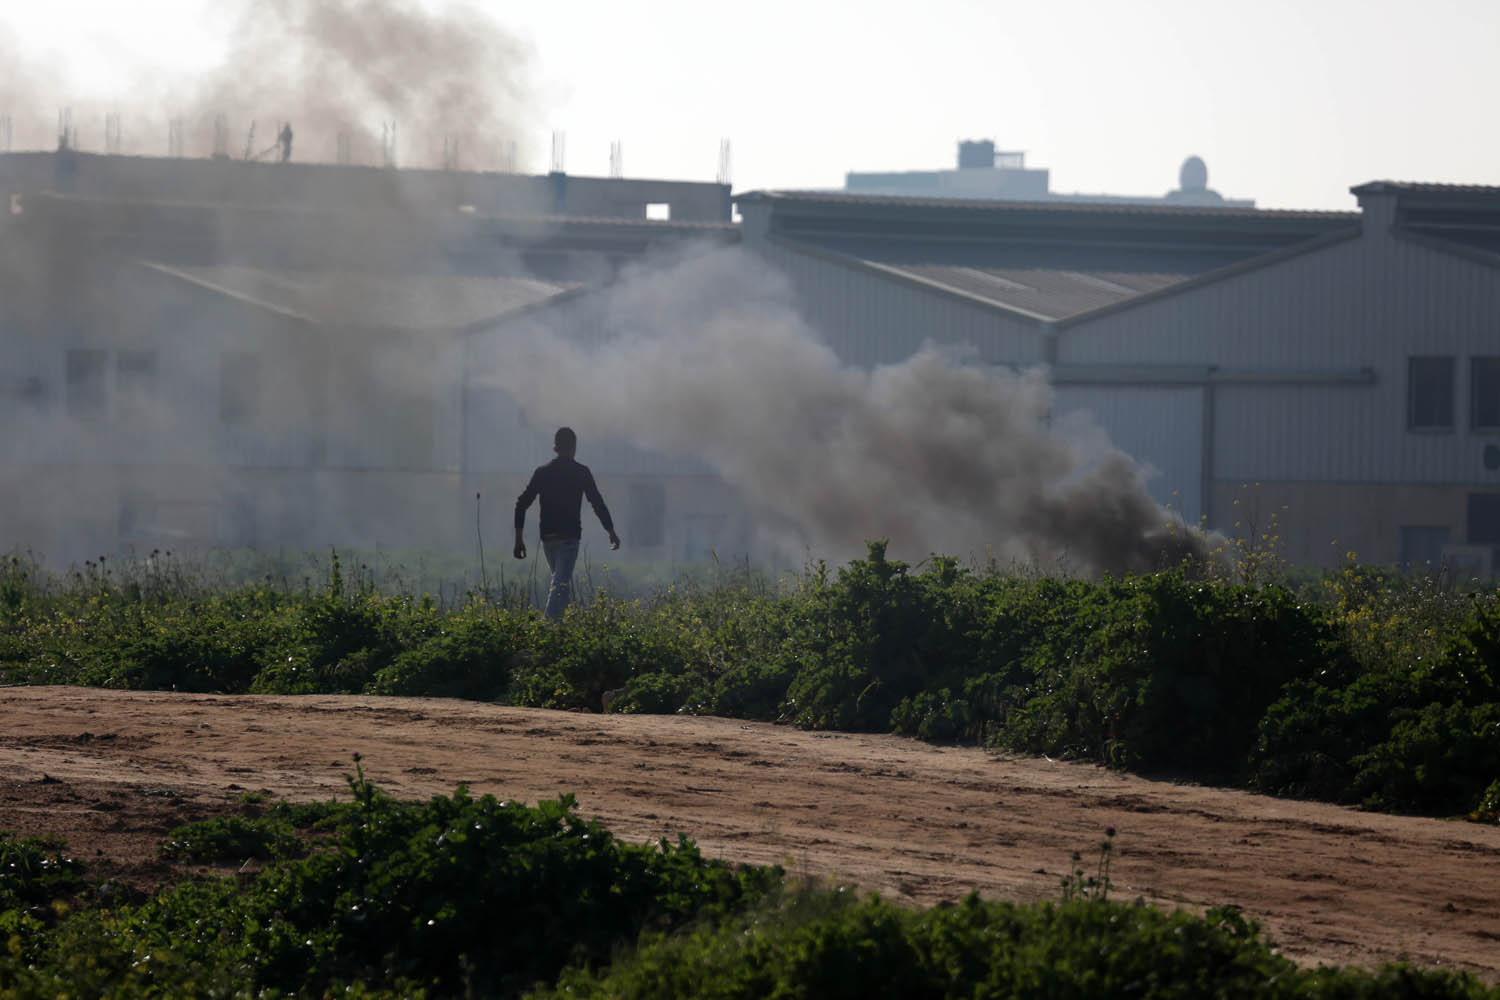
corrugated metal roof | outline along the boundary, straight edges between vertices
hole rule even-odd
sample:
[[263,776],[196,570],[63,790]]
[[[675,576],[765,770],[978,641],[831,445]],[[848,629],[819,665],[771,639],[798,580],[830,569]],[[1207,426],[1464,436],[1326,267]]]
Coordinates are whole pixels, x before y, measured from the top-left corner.
[[292,318],[325,326],[358,327],[426,331],[462,329],[499,320],[509,314],[528,309],[572,291],[578,285],[516,277],[473,277],[442,275],[378,274],[328,272],[280,271],[240,266],[185,267],[146,263],[152,269],[209,290]]
[[877,239],[827,239],[803,243],[852,259],[888,274],[947,289],[1043,319],[1058,320],[1174,285],[1207,269],[1209,265],[1182,255],[1112,252],[1078,248],[1058,248],[976,244],[934,245],[917,243],[903,244]]
[[1066,270],[1051,270],[1020,268],[986,268],[912,265],[893,267],[886,265],[886,269],[915,277],[1048,319],[1061,319],[1128,299],[1140,294],[1164,288],[1186,279],[1188,275],[1112,272],[1094,273]]
[[976,213],[1052,212],[1088,215],[1128,215],[1233,218],[1296,218],[1344,221],[1358,218],[1358,212],[1265,209],[1169,204],[1051,201],[1033,201],[851,194],[825,191],[772,191],[749,191],[732,197],[735,202],[776,202],[883,207],[958,209]]
[[1366,182],[1350,189],[1352,194],[1358,195],[1370,193],[1418,193],[1476,195],[1500,197],[1500,186],[1427,182],[1403,182],[1384,180]]

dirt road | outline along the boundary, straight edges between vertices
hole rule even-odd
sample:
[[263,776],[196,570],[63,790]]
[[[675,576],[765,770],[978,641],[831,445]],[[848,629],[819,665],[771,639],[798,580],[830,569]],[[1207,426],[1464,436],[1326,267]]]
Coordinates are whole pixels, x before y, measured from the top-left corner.
[[842,879],[891,898],[927,905],[971,891],[1002,899],[1054,898],[1075,849],[1091,859],[1106,826],[1116,826],[1115,896],[1194,906],[1234,903],[1261,922],[1285,953],[1301,961],[1372,964],[1397,958],[1473,971],[1493,983],[1500,975],[1500,827],[1391,816],[1123,776],[1089,765],[995,756],[979,749],[935,747],[897,737],[811,733],[774,725],[705,718],[573,714],[444,700],[358,697],[208,696],[53,687],[0,689],[0,830],[60,835],[96,871],[145,887],[174,875],[154,857],[162,834],[181,822],[231,810],[243,790],[266,790],[293,801],[341,796],[357,750],[372,781],[397,798],[451,793],[457,785],[531,803],[571,791],[582,812],[633,843],[686,832],[709,855]]

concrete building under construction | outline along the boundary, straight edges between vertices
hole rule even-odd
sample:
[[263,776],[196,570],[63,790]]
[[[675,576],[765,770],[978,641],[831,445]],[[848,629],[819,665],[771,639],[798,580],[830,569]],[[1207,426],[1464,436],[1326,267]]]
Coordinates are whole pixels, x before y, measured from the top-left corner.
[[[0,403],[0,545],[29,545],[55,562],[161,546],[367,545],[469,549],[476,492],[494,500],[488,523],[501,532],[525,473],[550,455],[550,433],[475,370],[523,319],[540,317],[586,341],[623,333],[600,292],[640,261],[740,247],[782,273],[801,316],[846,365],[867,369],[900,363],[929,342],[967,349],[974,363],[1048,375],[1058,416],[1083,411],[1151,471],[1150,491],[1192,521],[1240,534],[1277,533],[1286,559],[1328,565],[1353,550],[1362,560],[1494,572],[1500,531],[1500,188],[1384,182],[1356,186],[1359,212],[1280,212],[1218,204],[945,198],[764,191],[732,196],[726,184],[105,156],[65,151],[0,156]],[[632,556],[670,561],[750,550],[756,517],[702,460],[662,454],[585,432],[584,458],[593,466]]]
[[502,441],[471,421],[485,394],[471,389],[466,343],[474,331],[608,282],[632,262],[685,244],[720,245],[735,241],[727,185],[220,160],[102,156],[66,150],[0,155],[0,412],[0,546],[21,545],[62,564],[117,551],[275,545],[465,549],[473,543],[475,493],[493,495],[496,515],[550,448],[550,428],[518,427]]

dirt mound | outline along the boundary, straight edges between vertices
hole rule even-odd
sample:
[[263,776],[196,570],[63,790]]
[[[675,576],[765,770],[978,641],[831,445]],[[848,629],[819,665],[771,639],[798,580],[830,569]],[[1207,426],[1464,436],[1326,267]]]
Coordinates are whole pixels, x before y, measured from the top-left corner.
[[434,699],[312,696],[211,696],[38,686],[0,690],[0,829],[60,835],[93,870],[143,890],[181,874],[156,859],[156,845],[173,825],[233,809],[241,792],[265,790],[292,801],[343,796],[357,750],[369,777],[390,795],[407,798],[451,793],[457,785],[529,803],[571,792],[582,812],[632,842],[689,834],[708,855],[845,880],[892,898],[927,905],[977,890],[988,898],[1053,899],[1075,849],[1090,857],[1106,826],[1116,826],[1114,894],[1169,905],[1238,904],[1298,961],[1369,964],[1399,959],[1472,971],[1493,983],[1500,974],[1500,828],[1386,815],[1129,777],[1092,766],[928,745],[897,737],[822,733],[714,718],[585,715]]

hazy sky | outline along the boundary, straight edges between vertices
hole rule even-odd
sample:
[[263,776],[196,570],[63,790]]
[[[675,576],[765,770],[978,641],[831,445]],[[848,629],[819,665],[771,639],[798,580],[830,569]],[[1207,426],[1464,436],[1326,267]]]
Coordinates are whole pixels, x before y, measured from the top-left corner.
[[[1377,178],[1500,185],[1500,131],[1492,114],[1500,40],[1500,1],[1426,0],[1421,4],[1346,0],[1138,0],[1132,3],[1085,0],[866,2],[860,4],[775,0],[737,6],[703,0],[483,0],[475,5],[526,46],[531,101],[521,168],[546,170],[552,129],[566,132],[566,170],[579,174],[607,174],[611,141],[622,141],[626,175],[712,180],[721,137],[731,139],[735,189],[842,186],[845,171],[950,168],[958,138],[995,138],[1003,149],[1026,151],[1028,165],[1051,168],[1053,191],[1157,195],[1175,186],[1179,163],[1191,153],[1207,160],[1211,185],[1226,196],[1255,198],[1261,207],[1353,208],[1349,186]],[[10,114],[19,134],[27,121],[53,121],[64,102],[105,101],[120,112],[129,149],[133,118],[164,91],[141,81],[173,73],[184,80],[223,59],[230,23],[221,4],[176,0],[5,2],[0,23],[43,84],[25,98],[0,75],[0,115]],[[81,147],[102,146],[102,117],[79,120]],[[164,134],[142,151],[166,152]]]

